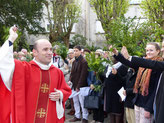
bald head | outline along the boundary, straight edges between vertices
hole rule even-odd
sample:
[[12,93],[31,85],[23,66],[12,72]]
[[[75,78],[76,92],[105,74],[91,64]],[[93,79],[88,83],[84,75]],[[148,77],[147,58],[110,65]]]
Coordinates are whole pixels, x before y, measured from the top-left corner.
[[39,46],[45,43],[51,43],[46,39],[40,39],[36,41],[35,42],[33,46],[33,49],[38,50],[38,47],[41,47]]
[[36,60],[41,63],[43,64],[47,64],[46,65],[50,63],[51,62],[52,54],[52,46],[50,42],[46,39],[40,39],[36,41],[35,41],[33,49],[33,54]]

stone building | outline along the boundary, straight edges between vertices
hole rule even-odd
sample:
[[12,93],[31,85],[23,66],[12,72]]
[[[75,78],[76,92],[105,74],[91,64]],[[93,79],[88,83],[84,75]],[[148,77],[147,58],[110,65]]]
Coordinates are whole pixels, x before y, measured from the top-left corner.
[[[81,3],[81,7],[82,13],[80,19],[79,17],[79,22],[74,24],[71,35],[72,38],[75,34],[80,34],[87,38],[87,42],[89,45],[93,44],[96,46],[102,46],[104,41],[105,41],[104,32],[104,31],[101,25],[101,22],[97,20],[97,18],[96,14],[93,10],[92,7],[88,1],[89,0],[77,0]],[[124,15],[127,17],[131,17],[132,19],[135,15],[137,18],[141,17],[140,23],[146,20],[146,18],[142,15],[142,11],[140,7],[140,4],[142,0],[130,0],[130,5],[128,10],[126,14]],[[49,29],[48,31],[49,25],[46,14],[46,9],[44,9],[44,12],[45,14],[43,18],[42,27],[45,27],[46,31],[45,33],[36,35],[32,35],[32,34],[28,36],[28,40],[31,46],[32,44],[33,46],[33,42],[37,39],[42,38],[47,38],[48,40],[48,35]]]

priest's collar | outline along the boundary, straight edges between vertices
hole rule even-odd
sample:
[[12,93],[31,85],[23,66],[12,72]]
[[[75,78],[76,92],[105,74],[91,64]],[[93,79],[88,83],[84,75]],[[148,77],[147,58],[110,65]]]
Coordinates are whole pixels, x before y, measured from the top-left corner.
[[50,66],[51,68],[52,62],[52,61],[47,65],[45,65],[37,61],[36,60],[34,57],[33,61],[43,70],[49,70]]

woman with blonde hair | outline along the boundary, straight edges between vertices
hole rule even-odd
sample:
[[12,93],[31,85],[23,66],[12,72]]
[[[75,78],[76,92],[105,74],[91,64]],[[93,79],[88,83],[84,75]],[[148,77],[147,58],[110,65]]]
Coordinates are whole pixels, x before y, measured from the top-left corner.
[[[135,113],[136,123],[153,123],[153,104],[156,90],[161,71],[155,71],[151,69],[143,68],[131,63],[130,61],[126,59],[120,54],[119,54],[117,50],[114,51],[115,55],[115,58],[119,61],[128,66],[134,68],[138,67],[138,71],[134,87],[133,91],[136,95],[133,101],[134,101],[135,107]],[[163,58],[159,56],[160,52],[160,48],[158,44],[154,42],[151,42],[146,45],[146,55],[145,59],[147,59],[159,61],[163,61]]]

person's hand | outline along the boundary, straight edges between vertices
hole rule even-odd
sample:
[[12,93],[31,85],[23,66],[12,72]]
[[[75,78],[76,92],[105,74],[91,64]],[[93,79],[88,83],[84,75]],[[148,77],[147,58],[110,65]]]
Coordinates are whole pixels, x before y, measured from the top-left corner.
[[126,90],[124,90],[123,93],[124,96],[126,96]]
[[129,59],[130,56],[126,47],[124,45],[121,50],[121,54],[127,59]]
[[95,88],[93,84],[90,85],[91,90],[93,90]]
[[114,68],[112,68],[112,74],[116,75],[117,74],[117,70]]
[[80,91],[77,87],[76,90],[76,92],[79,92]]
[[70,86],[72,83],[70,80],[67,84]]
[[144,117],[146,118],[150,118],[151,115],[150,112],[146,111],[144,111]]
[[53,93],[52,91],[49,95],[50,100],[54,101],[58,101],[60,98],[60,92],[58,92],[55,88]]
[[113,46],[111,45],[107,48],[110,50],[111,50]]
[[70,88],[72,87],[72,82],[70,81],[67,83]]
[[16,32],[18,28],[16,26],[12,26],[9,31],[9,36],[8,40],[12,42],[13,44],[16,39],[17,39],[18,35]]

